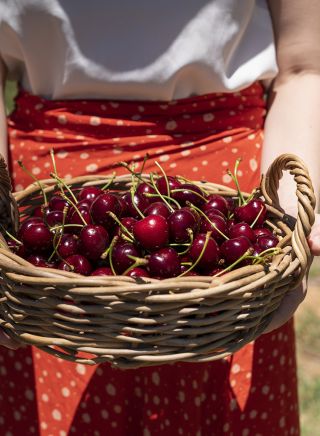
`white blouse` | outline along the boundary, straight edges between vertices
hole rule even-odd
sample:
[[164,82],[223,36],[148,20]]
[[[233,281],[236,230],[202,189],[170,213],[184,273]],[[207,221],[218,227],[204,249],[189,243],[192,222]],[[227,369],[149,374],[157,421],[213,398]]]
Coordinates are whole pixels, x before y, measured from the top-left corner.
[[17,78],[25,89],[32,93],[52,99],[86,98],[168,100],[213,92],[234,91],[244,88],[258,80],[271,79],[277,74],[277,68],[271,19],[264,0],[114,0],[0,0],[0,55],[7,67],[11,78]]

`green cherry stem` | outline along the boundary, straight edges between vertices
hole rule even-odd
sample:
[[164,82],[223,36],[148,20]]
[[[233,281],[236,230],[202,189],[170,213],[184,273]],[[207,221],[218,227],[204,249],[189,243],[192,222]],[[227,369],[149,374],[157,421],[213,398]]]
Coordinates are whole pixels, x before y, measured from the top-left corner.
[[[161,198],[165,203],[165,199],[174,203],[177,208],[178,209],[182,208],[181,207],[179,203],[174,198],[167,196],[163,194],[159,194],[145,193],[147,194],[143,194],[148,198],[153,198],[157,197]],[[175,210],[171,207],[170,206],[170,211],[172,212]],[[168,206],[169,208],[169,205],[170,204],[166,203]]]
[[137,267],[146,265],[149,262],[145,259],[139,258],[135,256],[129,255],[126,256],[134,261],[135,263],[128,267],[122,274],[123,275],[127,275],[128,272]]
[[71,200],[66,197],[64,192],[63,189],[64,188],[65,188],[72,198],[74,203],[76,204],[78,202],[77,199],[74,194],[70,188],[65,182],[64,180],[60,178],[57,174],[53,173],[51,173],[50,176],[55,179],[58,183],[58,185],[60,188],[60,189],[66,200],[71,202]]
[[[64,233],[65,223],[66,217],[68,210],[68,206],[65,206],[63,210],[63,217],[62,221],[61,230],[60,232],[54,232],[53,245],[54,249],[48,260],[49,261],[53,258],[56,253],[62,260],[62,258],[58,252],[59,251],[57,251],[63,235]],[[56,242],[58,236],[59,238],[59,239],[57,243]]]
[[226,272],[230,271],[232,269],[246,258],[250,258],[253,250],[251,246],[242,256],[233,263],[221,271],[214,275],[212,276],[214,277],[218,277]]
[[110,245],[106,252],[102,254],[101,257],[102,259],[106,258],[102,256],[106,255],[104,254],[107,253],[111,270],[113,274],[113,275],[117,275],[113,265],[112,255],[113,249],[118,240],[118,236],[115,236],[112,240]]
[[238,158],[235,163],[234,172],[234,174],[233,175],[229,169],[227,170],[227,174],[231,177],[234,182],[236,186],[237,192],[238,192],[239,206],[242,204],[246,204],[246,200],[244,198],[239,185],[237,174],[239,165],[242,159],[240,158]]
[[101,190],[103,190],[103,191],[109,188],[109,186],[113,183],[116,176],[116,174],[114,171],[110,177],[110,179],[102,188],[101,186]]
[[156,161],[155,160],[155,165],[159,168],[165,179],[167,191],[168,194],[166,195],[169,197],[171,197],[170,193],[170,188],[168,179],[167,175],[161,165]]
[[[171,212],[175,211],[174,210],[174,209],[167,200],[168,196],[161,194],[154,180],[154,174],[152,173],[150,173],[150,178],[152,185],[153,189],[155,190],[157,194],[163,201],[168,207]],[[154,195],[156,194],[152,194],[150,195]],[[170,196],[170,200],[172,200],[171,198]]]
[[210,231],[209,230],[206,234],[206,236],[204,244],[199,256],[194,264],[193,264],[185,271],[178,276],[179,277],[181,277],[185,275],[195,268],[200,261],[206,249],[212,232]]
[[7,230],[1,225],[0,226],[1,228],[3,233],[4,233],[11,239],[19,245],[23,245],[24,244],[20,241]]
[[194,239],[194,235],[192,230],[189,227],[187,230],[190,238],[190,242],[187,244],[179,244],[181,245],[185,245],[188,247],[185,250],[180,253],[177,254],[180,256],[181,256],[185,254],[189,251],[190,247],[192,244]]
[[48,204],[46,193],[44,189],[43,184],[28,170],[22,162],[18,160],[17,162],[18,164],[24,172],[30,176],[38,185],[42,193],[44,201],[44,206]]

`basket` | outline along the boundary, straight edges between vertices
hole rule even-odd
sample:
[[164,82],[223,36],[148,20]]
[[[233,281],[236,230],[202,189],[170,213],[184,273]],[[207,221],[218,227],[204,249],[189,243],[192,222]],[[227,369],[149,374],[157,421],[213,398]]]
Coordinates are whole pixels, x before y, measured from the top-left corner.
[[[12,338],[25,344],[33,345],[46,352],[65,360],[92,365],[107,361],[116,367],[129,368],[166,364],[178,361],[195,362],[206,362],[226,357],[259,336],[269,323],[273,313],[279,306],[285,294],[299,284],[311,265],[312,258],[307,241],[314,219],[315,198],[308,172],[303,162],[297,156],[286,154],[275,159],[262,181],[260,189],[269,213],[268,224],[280,239],[281,253],[273,257],[272,262],[268,268],[260,264],[242,267],[219,277],[201,276],[192,276],[161,280],[153,279],[135,279],[124,276],[86,277],[74,273],[37,267],[11,252],[1,236],[0,260],[1,286],[0,323]],[[0,216],[5,218],[9,227],[16,231],[18,223],[17,206],[22,217],[29,214],[32,208],[42,203],[42,197],[38,184],[33,184],[22,191],[11,195],[9,177],[3,159],[0,165]],[[286,215],[279,205],[277,190],[284,170],[292,174],[297,186],[298,215],[296,219]],[[111,176],[93,175],[68,180],[68,186],[104,185],[111,180]],[[195,182],[209,193],[217,193],[226,196],[236,196],[236,191],[225,186],[207,182]],[[118,189],[126,189],[131,182],[131,176],[118,176],[112,184]],[[42,181],[49,199],[55,188],[55,182],[51,179]]]

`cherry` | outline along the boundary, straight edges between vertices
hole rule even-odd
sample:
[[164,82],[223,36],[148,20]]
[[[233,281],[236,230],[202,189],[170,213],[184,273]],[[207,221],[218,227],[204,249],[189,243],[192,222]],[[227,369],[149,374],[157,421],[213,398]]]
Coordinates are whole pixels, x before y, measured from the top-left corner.
[[53,227],[56,225],[64,223],[63,222],[63,212],[58,210],[54,210],[47,213],[45,217],[45,220],[48,225],[48,226]]
[[226,222],[221,216],[217,215],[213,212],[208,214],[208,218],[210,219],[211,223],[206,219],[203,216],[200,228],[201,233],[206,233],[207,231],[211,231],[212,233],[212,237],[219,243],[225,240],[227,238],[223,235],[227,236],[228,230]]
[[185,183],[180,185],[179,190],[175,191],[173,191],[172,196],[174,199],[178,201],[181,206],[184,206],[188,204],[186,203],[190,203],[198,207],[201,207],[205,202],[205,195],[203,191],[196,185],[189,183]]
[[87,258],[91,260],[98,260],[107,247],[109,241],[109,237],[108,233],[106,229],[100,225],[87,225],[81,229],[79,238],[80,242],[80,252]]
[[65,207],[67,207],[69,202],[60,195],[53,195],[49,201],[49,202],[48,206],[51,211],[57,211],[55,210],[63,211]]
[[117,196],[114,194],[106,192],[98,196],[93,202],[90,209],[91,215],[95,224],[100,224],[109,229],[113,226],[114,221],[111,217],[108,212],[112,212],[114,214],[118,217],[120,217],[122,208]]
[[113,276],[113,273],[110,267],[100,267],[96,269],[89,275],[94,276]]
[[57,248],[58,253],[62,258],[66,258],[79,252],[79,239],[76,235],[72,234],[63,234]]
[[125,275],[135,278],[136,277],[150,277],[150,274],[144,269],[140,267],[135,267],[128,271],[129,272]]
[[55,263],[53,262],[48,262],[48,260],[44,257],[40,255],[36,254],[35,254],[28,256],[26,260],[31,263],[35,266],[40,267],[50,268],[54,268],[55,267]]
[[185,242],[190,241],[190,236],[189,232],[190,230],[195,234],[198,228],[198,222],[195,215],[189,207],[185,207],[173,212],[172,212],[168,220],[170,236],[170,240],[177,243],[181,243]]
[[120,242],[113,247],[112,254],[112,263],[115,270],[118,274],[122,274],[126,270],[136,262],[128,256],[140,257],[140,253],[138,249],[134,244],[126,242],[122,243]]
[[149,251],[154,251],[165,246],[168,242],[169,236],[169,228],[167,220],[163,216],[159,215],[149,215],[141,220],[134,224],[133,229],[133,233],[136,240],[143,248]]
[[255,222],[255,226],[257,227],[261,226],[264,222],[267,211],[266,206],[261,199],[253,199],[246,204],[235,208],[234,213],[235,219],[239,222],[243,221],[251,225]]
[[154,188],[149,184],[145,182],[141,182],[137,188],[136,193],[140,196],[141,196],[145,197],[148,201],[148,203],[150,203],[158,201],[158,197],[149,197],[145,195],[148,194],[157,194]]
[[221,253],[225,259],[228,264],[232,264],[242,257],[252,246],[249,239],[245,236],[238,236],[238,237],[224,241],[220,247]]
[[[190,248],[188,253],[193,262],[198,261],[197,267],[201,269],[210,270],[219,263],[220,256],[220,252],[219,247],[217,243],[211,236],[207,239],[206,234],[199,233],[195,238]],[[204,250],[205,243],[206,246]],[[200,259],[201,252],[202,255]]]
[[38,217],[43,218],[44,214],[43,213],[43,208],[42,206],[38,206],[34,208],[32,215],[34,217]]
[[52,246],[52,242],[53,236],[46,224],[40,219],[40,221],[36,221],[35,222],[36,218],[32,218],[23,223],[20,229],[20,238],[24,245],[27,249],[33,252],[44,252],[48,250]]
[[[137,209],[141,211],[141,213],[144,213],[144,211],[149,205],[150,203],[148,198],[144,195],[136,193],[134,194],[133,198],[134,204],[133,204],[132,200],[132,196],[130,192],[128,192],[122,197],[126,203],[129,214],[133,217],[137,219],[142,218],[137,210]],[[135,203],[136,207],[134,206]]]
[[217,215],[221,217],[225,220],[226,220],[226,216],[218,209],[214,207],[208,206],[207,207],[207,203],[202,206],[202,210],[209,218],[209,215],[214,216],[212,215]]
[[168,207],[165,203],[159,201],[155,201],[157,202],[152,203],[144,210],[144,214],[147,215],[160,215],[164,217],[164,218],[168,218],[169,217],[171,212],[170,211]]
[[256,242],[259,247],[263,249],[261,250],[266,250],[277,246],[279,242],[278,238],[274,235],[262,235],[257,237],[257,241]]
[[18,256],[24,258],[26,257],[26,250],[23,244],[20,244],[15,241],[11,239],[8,239],[6,242],[10,250]]
[[244,236],[248,238],[251,242],[255,242],[256,237],[253,230],[249,225],[249,224],[245,222],[241,222],[235,224],[229,228],[229,236],[231,239],[235,238],[239,236]]
[[[179,189],[181,185],[181,183],[176,177],[172,176],[167,176],[167,181],[164,176],[162,176],[157,179],[156,184],[157,188],[162,195],[166,195],[169,196],[171,192],[171,191],[175,189]],[[169,186],[169,190],[170,192],[168,192],[168,188],[167,183]]]
[[81,200],[85,200],[87,201],[91,204],[103,191],[99,188],[95,186],[86,186],[81,189],[78,195],[78,200],[83,201]]
[[83,256],[79,254],[75,254],[68,257],[64,260],[58,265],[58,269],[66,271],[73,272],[83,275],[87,275],[86,276],[90,275],[92,271],[92,267],[89,261]]
[[147,267],[152,277],[167,278],[174,277],[178,276],[181,272],[181,267],[179,257],[177,253],[172,247],[166,247],[161,249],[150,254],[148,261]]
[[225,217],[228,215],[229,205],[227,200],[222,196],[218,194],[210,194],[207,198],[208,201],[205,204],[202,209],[205,212],[212,208],[218,209]]
[[253,231],[256,238],[258,238],[260,236],[272,236],[273,234],[271,230],[265,227],[257,227],[259,228],[254,228]]

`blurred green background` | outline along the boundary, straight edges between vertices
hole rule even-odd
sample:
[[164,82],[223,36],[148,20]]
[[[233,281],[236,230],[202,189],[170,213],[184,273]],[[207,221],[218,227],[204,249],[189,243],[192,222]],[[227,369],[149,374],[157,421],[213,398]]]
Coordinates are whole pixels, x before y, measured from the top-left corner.
[[[311,270],[309,284],[309,291],[305,301],[298,310],[295,319],[296,323],[297,341],[298,374],[299,378],[300,415],[301,421],[302,436],[314,436],[320,434],[320,336],[319,332],[320,322],[320,258],[314,260],[314,262]],[[5,93],[6,97],[7,112],[10,113],[13,109],[14,105],[13,98],[17,91],[16,83],[12,82],[7,82]]]

